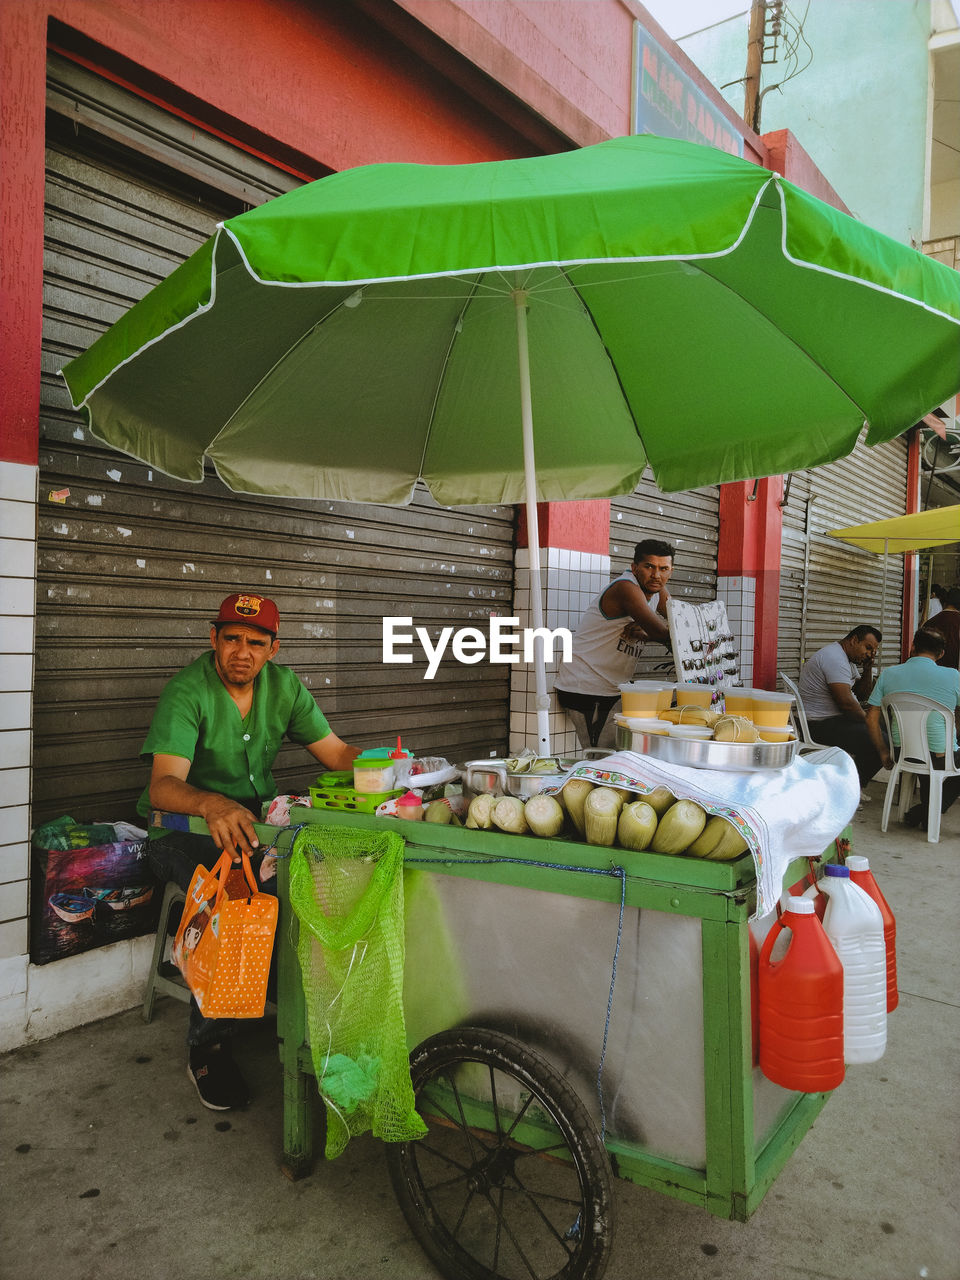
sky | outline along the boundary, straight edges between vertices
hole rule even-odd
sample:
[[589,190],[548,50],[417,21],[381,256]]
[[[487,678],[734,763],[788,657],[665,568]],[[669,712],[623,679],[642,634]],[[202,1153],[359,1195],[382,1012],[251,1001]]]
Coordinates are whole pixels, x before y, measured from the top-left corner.
[[641,0],[642,4],[668,34],[674,39],[727,19],[734,15],[747,12],[750,7],[748,0]]

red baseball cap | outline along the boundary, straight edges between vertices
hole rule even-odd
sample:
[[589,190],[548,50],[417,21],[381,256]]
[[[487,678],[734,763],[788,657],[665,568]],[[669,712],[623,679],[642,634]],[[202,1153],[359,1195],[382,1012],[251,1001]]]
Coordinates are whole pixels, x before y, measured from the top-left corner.
[[279,630],[279,614],[277,606],[274,601],[253,593],[239,593],[228,596],[222,603],[218,615],[213,624],[240,623],[258,628],[276,635]]

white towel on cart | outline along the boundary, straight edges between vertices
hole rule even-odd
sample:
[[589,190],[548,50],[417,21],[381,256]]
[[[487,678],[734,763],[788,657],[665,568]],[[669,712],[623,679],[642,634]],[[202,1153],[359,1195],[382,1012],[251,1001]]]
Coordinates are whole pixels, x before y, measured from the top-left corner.
[[565,778],[582,777],[595,783],[649,792],[661,784],[679,798],[697,800],[709,813],[729,817],[735,812],[740,820],[735,823],[751,848],[757,875],[757,904],[754,919],[774,909],[784,889],[783,881],[789,862],[800,857],[819,857],[850,821],[861,799],[859,781],[852,757],[837,747],[797,755],[789,766],[780,769],[728,772],[670,764],[633,751],[621,751],[601,759],[584,762],[569,770]]

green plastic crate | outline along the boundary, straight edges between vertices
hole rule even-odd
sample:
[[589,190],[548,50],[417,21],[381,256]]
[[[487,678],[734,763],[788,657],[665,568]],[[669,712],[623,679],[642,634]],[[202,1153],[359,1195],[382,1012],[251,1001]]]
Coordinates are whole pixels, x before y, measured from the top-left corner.
[[398,797],[404,793],[402,788],[378,793],[364,793],[356,791],[352,785],[353,777],[352,773],[329,773],[320,776],[309,789],[312,807],[374,813],[378,806],[390,798]]

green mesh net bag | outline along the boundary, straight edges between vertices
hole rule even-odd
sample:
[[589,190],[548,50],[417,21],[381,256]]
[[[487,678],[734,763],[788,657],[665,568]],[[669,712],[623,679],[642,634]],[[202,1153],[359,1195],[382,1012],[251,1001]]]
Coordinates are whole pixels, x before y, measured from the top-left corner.
[[341,1154],[349,1139],[369,1130],[384,1141],[402,1141],[424,1136],[426,1127],[416,1112],[410,1076],[402,1001],[404,961],[403,839],[393,831],[376,832],[342,827],[308,826],[295,837],[290,866],[290,902],[300,921],[298,949],[315,1074],[327,1111],[326,1158]]

